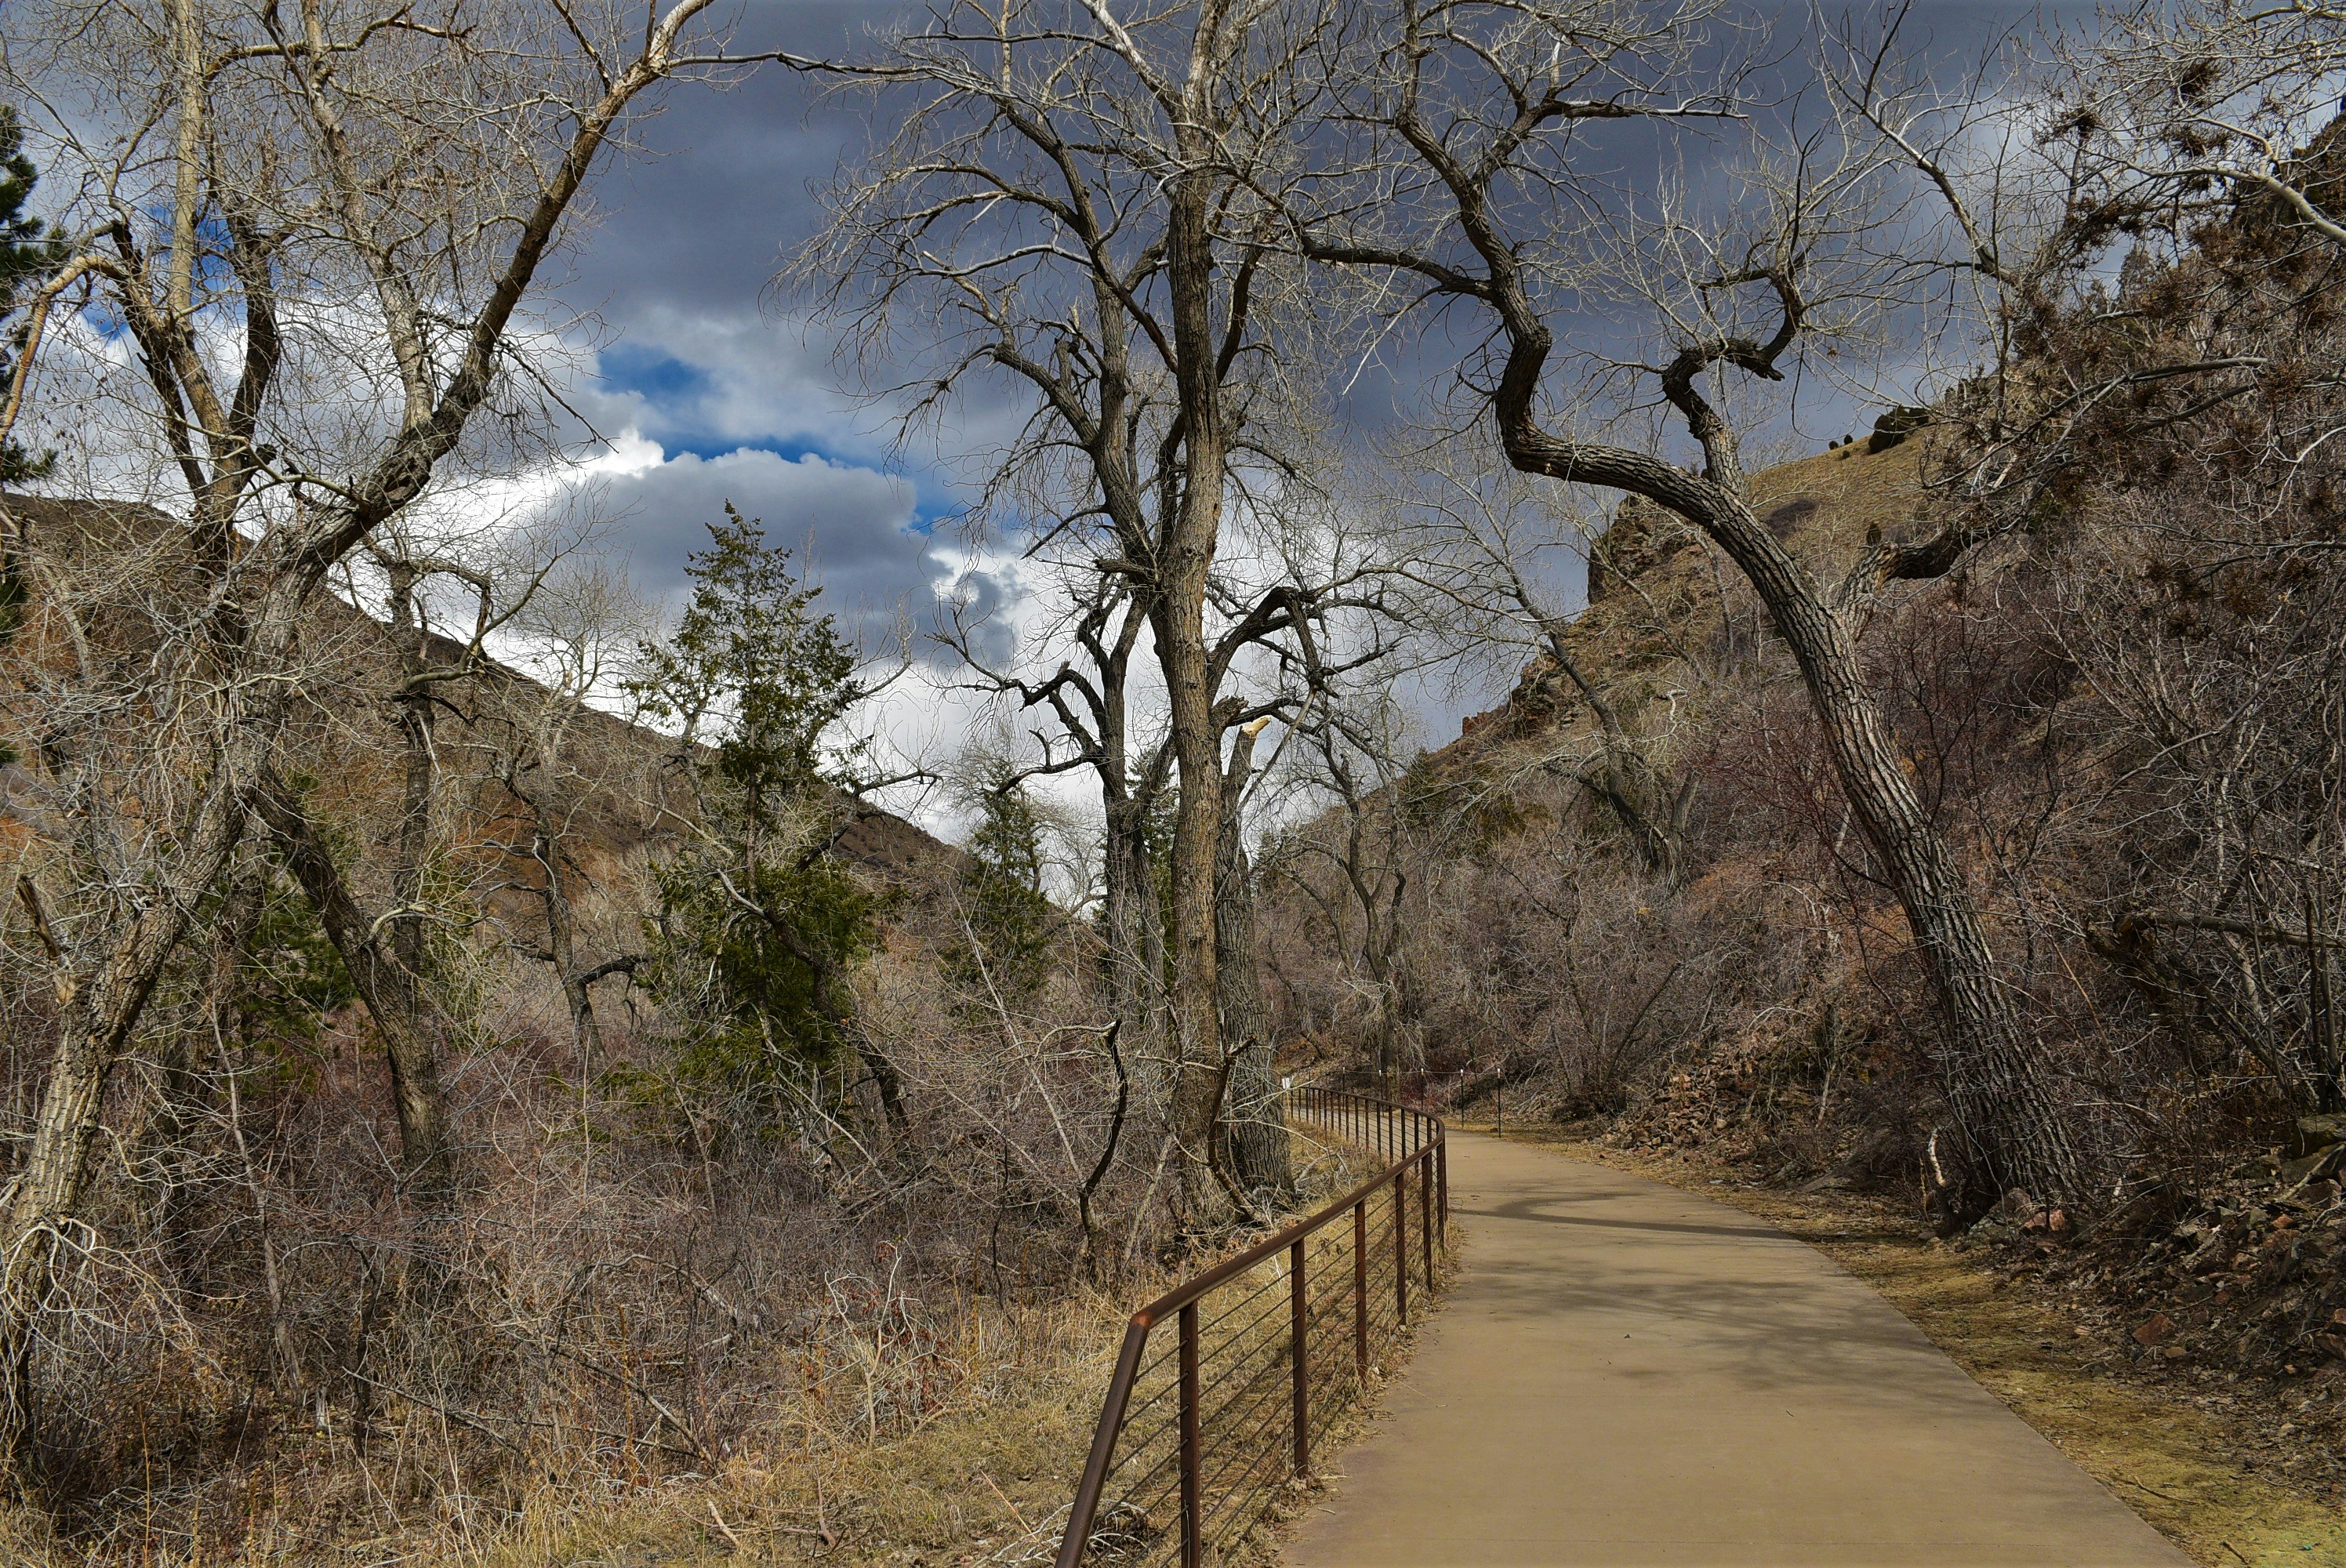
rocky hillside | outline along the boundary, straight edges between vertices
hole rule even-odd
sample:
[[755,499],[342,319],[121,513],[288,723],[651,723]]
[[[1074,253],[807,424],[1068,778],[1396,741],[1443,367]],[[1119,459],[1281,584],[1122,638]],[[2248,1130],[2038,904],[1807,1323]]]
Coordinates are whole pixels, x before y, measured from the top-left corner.
[[[1408,776],[1384,853],[1410,874],[1394,953],[1409,1021],[1401,1064],[1470,1115],[1555,1121],[1625,1148],[1679,1153],[1790,1187],[1872,1190],[1920,1206],[1919,1161],[1946,1120],[1927,1064],[1933,1032],[1903,920],[1853,840],[1798,681],[1748,588],[1709,544],[1670,516],[1631,504],[1594,545],[1589,603],[1566,634],[1569,651],[1665,777],[1693,780],[1688,869],[1675,884],[1636,865],[1616,817],[1571,783],[1601,744],[1596,717],[1553,657],[1533,660],[1503,706],[1475,718]],[[2058,1061],[2111,1186],[2078,1215],[2013,1193],[1965,1238],[2104,1327],[2116,1354],[2186,1385],[2250,1376],[2315,1397],[2346,1378],[2346,1117],[2290,1106],[2257,1066],[2173,1006],[2175,982],[2134,964],[2121,939],[2147,855],[2133,720],[2106,695],[2140,667],[2134,596],[2168,581],[2157,555],[2084,508],[2066,535],[2008,539],[1943,581],[1901,588],[1862,613],[1862,640],[1929,806],[1974,871],[1998,946],[2030,998],[2038,1047]],[[1930,526],[1926,442],[1892,432],[1760,473],[1750,484],[1764,521],[1821,580],[1836,581],[1869,543],[1915,536]],[[1290,900],[1271,962],[1289,1022],[1335,1059],[1372,1050],[1374,1023],[1341,999],[1366,987],[1358,934]],[[2154,596],[2161,635],[2195,635]]]
[[[674,738],[598,708],[568,703],[521,671],[481,658],[465,677],[439,685],[435,743],[452,866],[496,916],[527,928],[543,870],[530,853],[530,817],[509,781],[534,791],[546,771],[536,749],[551,726],[564,848],[581,877],[581,913],[622,942],[647,910],[647,867],[688,828],[693,810]],[[330,595],[318,601],[293,713],[302,738],[289,751],[309,760],[297,785],[355,854],[360,885],[381,884],[374,851],[387,844],[399,813],[405,768],[391,697],[400,682],[399,653],[389,628]],[[76,544],[56,556],[70,562],[75,579],[56,585],[66,596],[119,606],[124,586],[143,576],[166,585],[177,525],[168,514],[143,506],[10,495],[4,502],[24,528]],[[917,882],[960,860],[960,852],[887,810],[842,801],[844,818],[832,853],[880,879]],[[23,835],[22,816],[45,809],[49,788],[30,759],[5,766],[0,857]],[[156,656],[154,625],[138,628],[116,608],[90,626],[96,658],[130,660]],[[461,645],[434,636],[424,657],[450,668],[464,661]],[[69,653],[65,647],[10,647],[9,657],[35,665]],[[351,703],[352,692],[379,694],[375,702]]]
[[[1633,499],[1617,508],[1610,526],[1592,543],[1587,575],[1587,604],[1566,634],[1577,662],[1620,706],[1635,713],[1688,688],[1689,678],[1716,667],[1757,631],[1756,606],[1730,564],[1697,531],[1671,514]],[[1923,443],[1876,437],[1775,467],[1752,476],[1750,493],[1765,524],[1824,582],[1847,570],[1868,543],[1917,536],[1929,529],[1923,483]],[[1460,737],[1430,759],[1439,768],[1492,771],[1555,746],[1557,738],[1592,722],[1586,707],[1552,657],[1534,659],[1501,708],[1465,719]]]

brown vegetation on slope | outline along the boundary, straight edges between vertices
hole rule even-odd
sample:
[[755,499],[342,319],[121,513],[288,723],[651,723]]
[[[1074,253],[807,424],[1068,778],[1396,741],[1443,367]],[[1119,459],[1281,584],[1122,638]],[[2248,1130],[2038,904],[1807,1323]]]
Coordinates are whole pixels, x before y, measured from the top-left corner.
[[[1592,545],[1597,592],[1566,635],[1575,659],[1625,715],[1659,768],[1695,779],[1688,875],[1676,886],[1638,865],[1619,823],[1576,777],[1602,738],[1594,715],[1550,659],[1534,660],[1504,704],[1404,776],[1385,850],[1414,875],[1413,1057],[1397,1064],[1429,1092],[1513,1123],[1562,1123],[1625,1150],[1684,1152],[1767,1184],[1873,1193],[1918,1209],[1943,1114],[1924,1059],[1932,1022],[1899,913],[1858,847],[1763,613],[1688,526],[1633,504]],[[1969,1242],[2107,1328],[2108,1355],[2156,1369],[2158,1380],[2289,1423],[2282,1456],[2334,1441],[2346,1371],[2346,1214],[2334,1176],[2346,1129],[2257,1054],[2201,1032],[2123,962],[2127,913],[2178,882],[2170,857],[2144,844],[2145,776],[2175,758],[2147,744],[2116,695],[2132,680],[2206,675],[2229,636],[2265,655],[2320,632],[2338,585],[2327,555],[2259,559],[2229,538],[2205,546],[2212,567],[2178,568],[2172,536],[2141,531],[2136,500],[2114,483],[2054,530],[2017,536],[1872,614],[1863,640],[1936,818],[1961,842],[1996,936],[2030,998],[2034,1047],[2056,1064],[2107,1182],[2089,1211],[2061,1213],[2013,1192]],[[1829,579],[1871,543],[1930,527],[1932,444],[1917,439],[1878,451],[1852,443],[1752,476],[1753,506],[1814,571]],[[1364,1028],[1346,994],[1342,932],[1290,894],[1274,957],[1285,1017],[1337,1061],[1367,1059]],[[2310,744],[2332,746],[2329,665],[2271,665],[2264,701],[2310,719]],[[2296,982],[2270,986],[2277,1032],[2309,986],[2300,943]],[[2334,778],[2334,758],[2273,763],[2281,782]],[[2193,504],[2171,466],[2153,504]],[[2336,1478],[2290,1464],[2299,1483],[2329,1497]]]
[[[53,1521],[28,1512],[0,1523],[15,1551],[138,1555],[152,1545],[323,1556],[364,1535],[471,1553],[678,1474],[759,1466],[810,1441],[836,1446],[846,1471],[859,1450],[1005,1399],[1005,1380],[1067,1377],[1096,1322],[1061,1305],[1085,1243],[1072,1196],[1097,1158],[1097,1063],[1060,1031],[1087,1018],[1093,952],[1084,941],[1055,942],[1025,992],[988,998],[966,973],[973,859],[877,809],[841,802],[826,843],[885,912],[879,952],[859,969],[855,1017],[903,1077],[919,1157],[900,1172],[858,1143],[883,1134],[869,1082],[840,1085],[834,1105],[695,1075],[664,999],[611,972],[596,1051],[585,1053],[547,963],[546,868],[560,864],[580,964],[644,952],[662,911],[655,871],[696,826],[689,765],[673,738],[583,706],[438,636],[424,649],[439,668],[423,895],[432,1038],[460,1191],[453,1214],[429,1213],[405,1166],[382,1036],[277,841],[255,829],[240,869],[253,911],[230,920],[224,889],[205,937],[166,976],[110,1098],[84,1245],[46,1315],[36,1356]],[[365,919],[396,910],[407,788],[393,629],[326,597],[305,631],[291,719],[300,805]],[[87,691],[173,650],[179,525],[157,511],[13,496],[43,573],[0,657],[15,712],[34,717],[63,659]],[[77,938],[53,859],[76,808],[39,731],[15,728],[0,846],[10,883],[35,889],[0,933],[6,1136],[20,1146],[55,1026],[37,937]],[[1103,1280],[1153,1263],[1147,1227],[1109,1224]],[[1148,1176],[1136,1132],[1122,1166],[1094,1179],[1120,1220]],[[84,611],[78,648],[44,591]],[[549,708],[564,744],[543,746]]]

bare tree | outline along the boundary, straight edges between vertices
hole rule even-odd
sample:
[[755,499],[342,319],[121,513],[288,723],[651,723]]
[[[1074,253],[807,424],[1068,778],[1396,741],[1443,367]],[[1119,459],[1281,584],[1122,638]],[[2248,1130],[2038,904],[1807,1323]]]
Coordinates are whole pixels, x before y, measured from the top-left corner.
[[[1748,500],[1732,387],[1781,382],[1810,349],[1882,305],[1886,280],[1872,239],[1895,219],[1896,189],[1881,189],[1892,159],[1841,127],[1791,127],[1775,171],[1762,159],[1729,220],[1709,230],[1670,210],[1650,215],[1606,191],[1580,151],[1592,127],[1611,120],[1716,123],[1741,113],[1733,59],[1708,54],[1707,11],[1658,19],[1642,7],[1608,3],[1424,6],[1404,0],[1381,12],[1349,110],[1374,133],[1365,168],[1400,169],[1383,187],[1357,183],[1342,208],[1299,225],[1301,246],[1320,260],[1414,284],[1420,299],[1473,303],[1490,323],[1489,375],[1471,382],[1511,463],[1526,473],[1639,496],[1678,514],[1715,541],[1749,580],[1798,665],[1859,827],[1903,907],[1939,1002],[1945,1035],[1941,1082],[1989,1186],[2080,1198],[2086,1182],[2048,1072],[2031,1048],[1961,866],[1918,799],[1863,669],[1844,603],[1763,525]],[[1680,467],[1658,443],[1586,437],[1556,428],[1553,373],[1556,270],[1592,252],[1627,277],[1652,312],[1655,356],[1601,364],[1584,393],[1624,402],[1658,396],[1700,456],[1700,473]],[[1874,582],[1943,573],[1971,535],[1884,551],[1871,565]],[[1595,242],[1556,229],[1564,217],[1593,212]]]
[[1470,443],[1456,441],[1435,452],[1413,451],[1393,464],[1411,477],[1391,498],[1397,537],[1395,574],[1416,587],[1411,619],[1453,657],[1486,667],[1494,657],[1544,657],[1566,679],[1596,723],[1596,748],[1586,757],[1558,759],[1558,764],[1611,809],[1647,868],[1674,880],[1682,871],[1686,830],[1698,780],[1689,772],[1673,780],[1662,755],[1668,737],[1637,733],[1613,697],[1591,679],[1571,641],[1572,615],[1564,609],[1551,565],[1557,552],[1576,555],[1594,573],[1587,540],[1600,530],[1573,522],[1511,467],[1489,473]]
[[1270,864],[1283,882],[1313,901],[1368,998],[1372,1059],[1377,1074],[1387,1079],[1413,1065],[1408,1036],[1413,1012],[1408,955],[1404,949],[1402,907],[1422,848],[1410,842],[1409,821],[1423,804],[1408,798],[1405,724],[1388,689],[1327,695],[1300,719],[1291,769],[1309,805],[1334,809],[1279,837]]
[[[720,48],[697,42],[708,0],[678,0],[671,8],[504,9],[478,17],[453,7],[165,4],[120,5],[57,1],[12,13],[7,83],[42,112],[34,127],[51,170],[76,190],[58,222],[72,255],[33,298],[27,340],[0,424],[21,416],[30,379],[61,352],[56,308],[90,301],[127,324],[133,354],[118,373],[102,354],[49,368],[103,444],[110,488],[133,487],[185,508],[147,547],[155,575],[118,587],[144,605],[158,655],[130,672],[85,663],[84,697],[158,719],[151,738],[190,784],[134,801],[68,739],[44,761],[54,778],[77,780],[61,851],[71,900],[51,900],[58,1038],[32,1145],[13,1187],[0,1344],[9,1461],[22,1485],[36,1431],[31,1359],[54,1258],[76,1238],[108,1077],[201,900],[230,862],[251,808],[282,815],[272,760],[295,691],[313,607],[335,567],[454,467],[481,467],[546,425],[516,341],[542,268],[564,239],[595,163],[657,87],[677,73],[731,67]],[[55,636],[87,651],[116,631],[69,595],[44,596]],[[51,579],[43,558],[82,543],[28,535],[10,508],[4,547]],[[85,850],[128,818],[141,821],[136,852],[104,864]]]
[[1134,732],[1134,661],[1148,614],[1125,575],[1094,573],[1090,592],[1077,599],[1069,636],[1087,667],[1063,658],[1056,669],[1035,679],[994,665],[980,647],[974,628],[955,624],[947,637],[986,690],[1016,699],[1023,710],[1046,709],[1056,720],[1056,735],[1040,735],[1044,756],[1020,771],[1037,777],[1088,769],[1097,782],[1102,805],[1101,891],[1111,1009],[1124,1027],[1125,1050],[1153,1067],[1143,1080],[1144,1099],[1153,1101],[1170,1084],[1171,1074],[1152,1070],[1164,1057],[1165,934],[1148,826],[1169,782],[1173,754],[1165,739],[1143,748]]
[[1283,630],[1300,606],[1293,592],[1256,601],[1218,637],[1210,587],[1234,502],[1247,484],[1293,477],[1292,459],[1274,437],[1285,383],[1262,331],[1284,286],[1275,211],[1260,194],[1284,179],[1285,135],[1309,89],[1297,66],[1320,36],[1321,9],[1216,0],[1150,13],[1099,1],[1028,0],[996,8],[943,3],[872,63],[825,67],[878,81],[900,133],[832,191],[833,227],[794,273],[824,288],[826,307],[876,359],[908,342],[924,367],[909,388],[917,415],[1001,375],[1026,390],[1033,413],[1004,463],[1000,490],[1064,473],[1081,506],[1060,510],[1097,569],[1127,579],[1132,605],[1146,614],[1166,688],[1178,801],[1170,866],[1175,1132],[1182,1148],[1185,1207],[1201,1218],[1219,1207],[1208,1159],[1220,1051],[1214,914],[1221,813],[1221,699],[1236,648]]
[[527,843],[513,846],[517,860],[534,869],[521,890],[540,907],[544,940],[516,934],[515,948],[550,967],[569,1011],[583,1077],[591,1076],[603,1054],[602,1030],[594,1006],[594,987],[605,979],[635,972],[643,957],[630,947],[598,957],[589,953],[578,892],[585,879],[577,859],[573,821],[598,796],[629,793],[617,758],[593,756],[591,699],[611,696],[617,667],[650,630],[650,613],[620,571],[604,562],[572,559],[553,569],[516,612],[512,626],[517,659],[533,680],[504,683],[512,739],[496,763],[499,786],[524,810]]
[[2181,5],[2138,3],[2106,9],[2086,27],[2053,42],[2053,93],[2037,111],[2069,165],[2073,214],[2106,236],[2146,212],[2175,229],[2221,213],[2230,203],[2260,199],[2331,247],[2346,250],[2346,209],[2315,151],[2336,141],[2339,73],[2346,67],[2346,8],[2308,0],[2189,0]]

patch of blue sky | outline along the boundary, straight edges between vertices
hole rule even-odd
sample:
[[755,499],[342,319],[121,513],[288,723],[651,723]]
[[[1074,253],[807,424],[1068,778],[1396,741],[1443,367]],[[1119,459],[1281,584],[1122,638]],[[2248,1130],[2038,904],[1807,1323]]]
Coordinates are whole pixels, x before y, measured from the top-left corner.
[[131,332],[128,319],[101,295],[96,298],[89,306],[80,312],[79,319],[104,341],[114,342]]
[[744,439],[739,428],[722,429],[709,418],[709,402],[723,391],[710,372],[685,360],[649,346],[620,342],[600,351],[597,368],[607,389],[641,399],[646,435],[656,441],[669,462],[688,455],[709,462],[743,452],[765,453],[789,463],[812,461],[870,472],[892,472],[913,486],[915,505],[906,529],[925,538],[960,514],[964,505],[943,475],[922,465],[880,465],[868,447],[850,448],[802,435]]
[[597,359],[601,378],[615,390],[639,394],[664,420],[678,412],[671,405],[699,399],[711,390],[711,381],[702,370],[671,355],[638,345],[621,342],[602,350]]

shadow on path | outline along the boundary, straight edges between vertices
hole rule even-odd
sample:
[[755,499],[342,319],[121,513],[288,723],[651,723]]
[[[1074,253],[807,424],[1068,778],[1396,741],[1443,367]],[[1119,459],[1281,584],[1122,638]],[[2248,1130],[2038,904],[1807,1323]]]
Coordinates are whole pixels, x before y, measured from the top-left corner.
[[2014,1565],[2170,1568],[2188,1560],[1944,1358],[1892,1306],[1809,1247],[1749,1217],[1668,1187],[1542,1149],[1453,1135],[1453,1215],[1468,1223],[1463,1278],[1387,1404],[1392,1419],[1342,1461],[1347,1478],[1313,1502],[1286,1555],[1293,1568],[1510,1568],[1516,1564]]

